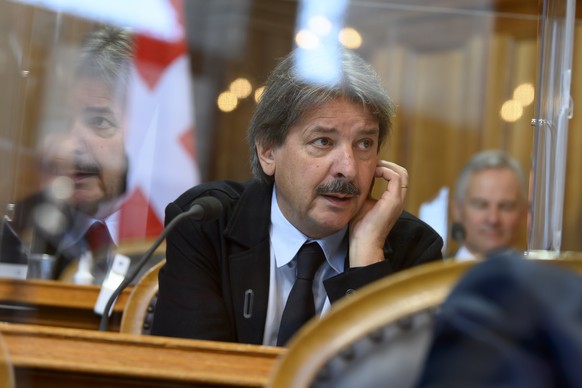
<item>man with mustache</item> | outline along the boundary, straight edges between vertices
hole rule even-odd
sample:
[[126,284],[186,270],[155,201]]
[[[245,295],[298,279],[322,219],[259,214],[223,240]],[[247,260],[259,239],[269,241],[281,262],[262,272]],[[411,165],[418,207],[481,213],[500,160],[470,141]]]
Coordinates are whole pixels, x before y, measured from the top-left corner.
[[[168,235],[165,265],[159,273],[159,295],[156,306],[152,333],[158,335],[270,345],[286,345],[290,337],[310,316],[324,314],[333,302],[373,281],[418,264],[441,259],[442,239],[432,228],[403,210],[409,180],[406,169],[394,163],[378,159],[378,152],[390,129],[394,106],[384,90],[375,72],[357,55],[347,50],[341,50],[338,64],[341,74],[338,81],[330,83],[312,82],[303,77],[296,62],[301,52],[299,48],[282,61],[267,80],[265,90],[251,120],[248,136],[254,180],[244,183],[221,181],[202,184],[187,191],[166,208],[166,224],[190,207],[197,198],[208,196],[216,197],[224,207],[218,220],[205,222],[183,221]],[[386,186],[379,199],[373,199],[370,194],[375,180]],[[294,302],[299,283],[308,285],[300,290],[305,302]],[[301,320],[288,319],[300,307],[306,307]],[[311,275],[301,275],[312,264]]]
[[[82,43],[66,104],[67,108],[66,118],[60,128],[49,134],[45,142],[42,168],[45,172],[45,190],[17,205],[13,223],[16,230],[30,245],[30,258],[40,254],[46,254],[55,259],[51,273],[41,276],[58,279],[64,276],[78,283],[101,283],[112,263],[114,245],[110,231],[110,216],[118,210],[122,196],[125,192],[128,167],[128,159],[124,144],[126,123],[125,110],[127,86],[133,54],[133,38],[129,32],[109,26],[104,26],[87,35]],[[71,263],[84,262],[85,267],[81,272]],[[65,274],[66,269],[71,269],[77,273]],[[87,252],[91,252],[91,257],[87,258]]]

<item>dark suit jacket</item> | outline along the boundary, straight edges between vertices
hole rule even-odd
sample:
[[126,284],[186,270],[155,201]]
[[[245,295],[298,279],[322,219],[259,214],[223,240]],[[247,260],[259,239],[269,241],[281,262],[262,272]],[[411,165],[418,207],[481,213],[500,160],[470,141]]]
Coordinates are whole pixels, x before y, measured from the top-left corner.
[[[89,245],[84,236],[74,243],[63,250],[62,245],[63,240],[70,235],[76,225],[75,220],[79,217],[87,217],[75,209],[63,202],[57,202],[53,200],[45,192],[41,191],[26,198],[16,204],[13,218],[10,224],[16,234],[15,238],[21,240],[11,245],[23,245],[18,248],[26,251],[19,260],[25,264],[28,260],[28,254],[47,254],[54,257],[54,267],[51,279],[60,279],[67,271],[69,266],[76,263],[83,253],[87,251]],[[55,223],[58,227],[53,230],[48,230],[40,226],[36,220],[39,216],[34,214],[40,209],[44,209],[44,217],[50,217],[60,222]],[[109,270],[108,266],[109,262],[98,263],[91,271],[95,278],[94,283],[100,284]],[[135,282],[150,268],[165,257],[165,255],[155,254],[140,271],[133,282]],[[144,252],[137,252],[127,255],[131,260],[128,273],[132,272],[139,263]],[[5,251],[14,251],[9,249],[2,249],[0,257],[1,261],[8,261],[4,256]]]
[[516,253],[505,252],[490,257],[473,267],[456,286],[443,305],[436,323],[434,338],[428,353],[424,369],[417,388],[495,387],[524,388],[582,387],[582,371],[580,365],[582,358],[582,276],[551,265],[533,262]]
[[[261,344],[263,339],[269,294],[270,254],[269,228],[272,187],[253,180],[244,184],[227,181],[209,183],[196,186],[183,194],[166,208],[166,224],[180,213],[189,208],[195,199],[204,196],[214,196],[222,202],[224,210],[218,220],[204,223],[187,220],[181,222],[167,238],[166,263],[159,276],[159,293],[152,332],[157,335]],[[441,259],[442,239],[435,231],[422,221],[407,213],[403,213],[388,237],[385,247],[386,261],[356,269],[347,269],[343,273],[324,282],[325,289],[332,303],[352,290],[400,270],[429,261]]]
[[[85,249],[85,243],[79,243],[64,252],[58,248],[73,224],[77,212],[68,205],[54,201],[43,190],[24,199],[16,204],[13,219],[10,224],[26,247],[27,253],[38,254],[42,253],[54,256],[55,260],[54,272],[52,278],[57,279],[66,266],[78,258]],[[52,230],[48,230],[40,226],[36,220],[39,216],[38,212],[42,210],[43,219],[49,218],[53,221],[51,225],[56,227]]]

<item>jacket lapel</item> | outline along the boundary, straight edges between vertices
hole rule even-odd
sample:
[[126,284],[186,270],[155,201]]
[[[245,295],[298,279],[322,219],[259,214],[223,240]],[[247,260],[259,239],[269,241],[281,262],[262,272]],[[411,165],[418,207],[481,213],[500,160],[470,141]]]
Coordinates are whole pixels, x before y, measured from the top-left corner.
[[226,238],[231,240],[229,258],[231,287],[235,324],[239,342],[261,344],[263,339],[268,303],[270,276],[270,245],[269,233],[272,186],[268,186],[253,180],[248,184],[236,206],[225,232]]

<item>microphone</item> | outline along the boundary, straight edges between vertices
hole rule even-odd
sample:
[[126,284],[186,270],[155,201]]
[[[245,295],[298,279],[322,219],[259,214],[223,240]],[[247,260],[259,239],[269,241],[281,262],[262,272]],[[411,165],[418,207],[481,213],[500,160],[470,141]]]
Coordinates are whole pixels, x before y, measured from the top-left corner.
[[23,250],[23,243],[12,226],[9,218],[5,216],[0,220],[0,262],[5,263],[25,265],[27,264],[27,258]]
[[179,222],[186,218],[190,218],[196,221],[206,222],[217,218],[221,213],[223,209],[222,203],[218,199],[214,197],[207,196],[196,199],[188,210],[180,214],[170,221],[156,240],[150,247],[138,262],[135,267],[123,280],[108,299],[101,318],[99,329],[101,331],[107,331],[110,312],[118,296],[134,279],[145,264],[151,257],[161,243]]
[[462,224],[457,222],[452,224],[451,231],[452,238],[462,244],[465,239],[465,230]]

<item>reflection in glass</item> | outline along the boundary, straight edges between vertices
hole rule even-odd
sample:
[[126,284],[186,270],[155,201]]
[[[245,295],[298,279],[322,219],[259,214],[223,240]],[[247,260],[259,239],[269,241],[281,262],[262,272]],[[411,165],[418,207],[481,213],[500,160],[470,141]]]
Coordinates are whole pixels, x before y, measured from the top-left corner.
[[[25,259],[30,256],[27,278],[50,278],[75,282],[100,284],[114,261],[127,255],[134,261],[141,256],[150,243],[162,230],[164,206],[199,180],[194,157],[193,124],[188,56],[186,50],[183,10],[180,2],[148,1],[140,6],[140,15],[150,20],[147,24],[122,11],[105,17],[104,8],[89,4],[42,2],[45,8],[2,2],[2,15],[25,16],[29,22],[20,27],[7,17],[1,42],[14,57],[13,67],[0,67],[11,70],[26,67],[26,85],[7,83],[8,91],[22,96],[22,108],[7,113],[16,114],[15,118],[2,127],[2,138],[16,146],[1,154],[15,176],[4,176],[0,193],[2,206],[14,205],[14,211],[6,212],[4,220],[20,240]],[[8,261],[14,253],[0,252],[0,261]],[[87,18],[95,16],[113,24],[105,25]],[[93,233],[94,225],[102,225],[105,232]],[[43,47],[39,52],[26,48],[34,46]]]

